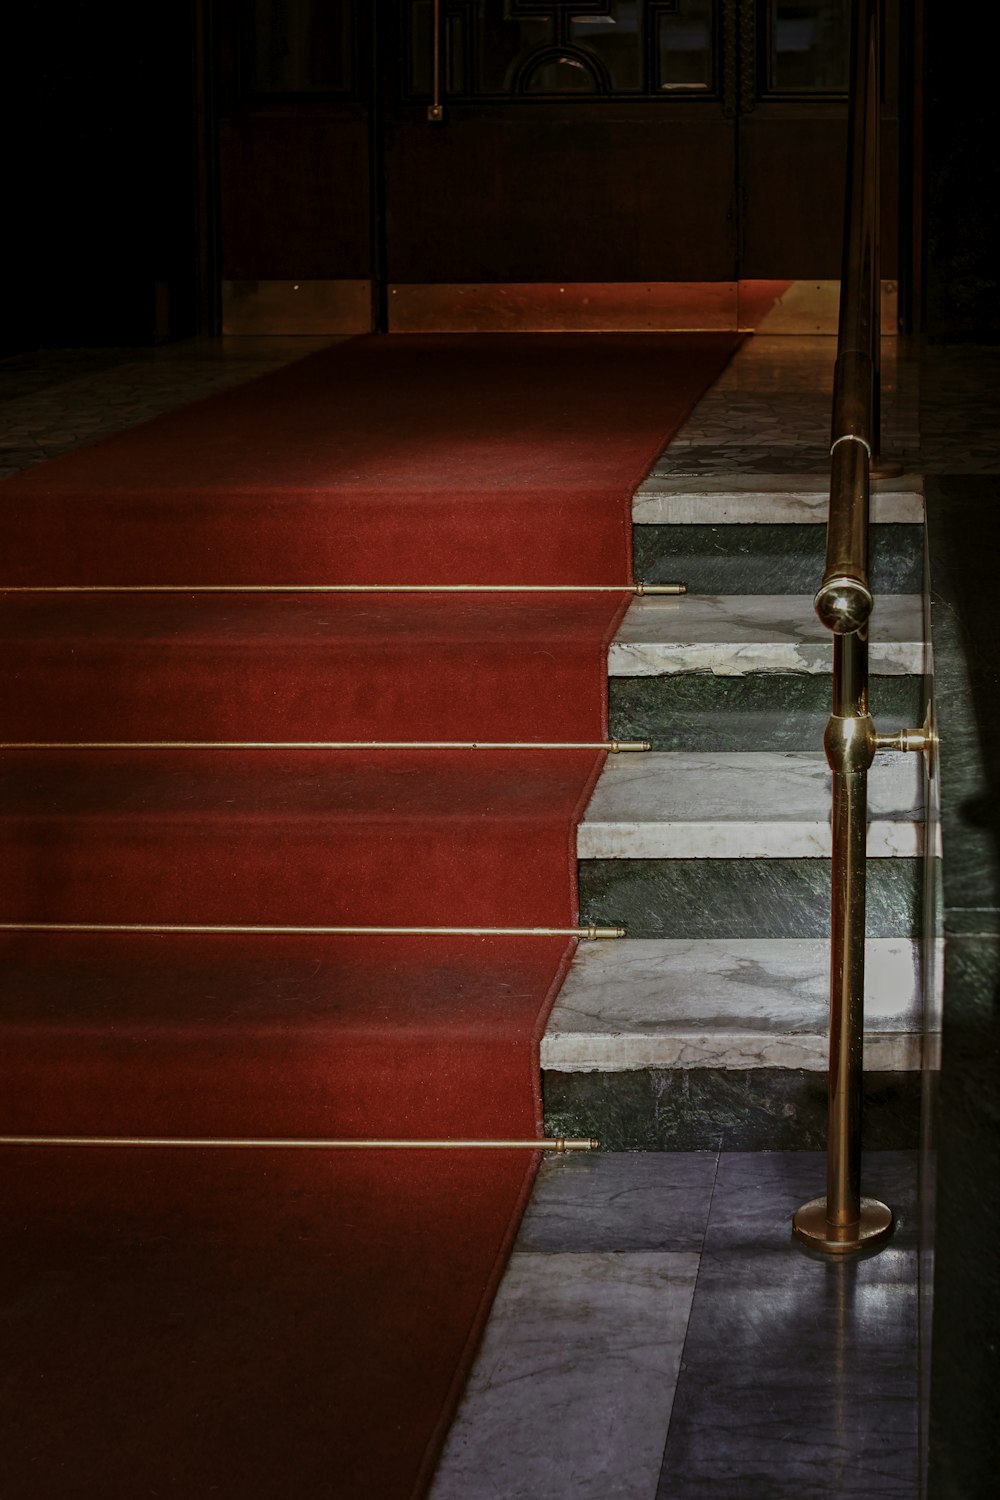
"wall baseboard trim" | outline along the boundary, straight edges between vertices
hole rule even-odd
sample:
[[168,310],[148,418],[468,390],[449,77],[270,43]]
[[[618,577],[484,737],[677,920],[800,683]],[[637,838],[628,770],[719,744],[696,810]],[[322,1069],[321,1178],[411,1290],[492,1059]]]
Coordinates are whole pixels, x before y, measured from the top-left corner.
[[372,325],[371,282],[366,280],[314,280],[291,280],[223,281],[222,286],[223,335],[330,335],[366,333]]

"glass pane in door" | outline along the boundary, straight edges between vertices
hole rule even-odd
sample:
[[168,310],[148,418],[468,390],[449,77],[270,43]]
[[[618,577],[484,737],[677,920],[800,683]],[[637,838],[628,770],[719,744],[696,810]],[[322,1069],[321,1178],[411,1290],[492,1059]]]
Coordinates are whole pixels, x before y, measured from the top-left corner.
[[847,93],[849,72],[851,8],[849,0],[770,0],[768,19],[768,48],[767,93],[773,95],[843,95]]

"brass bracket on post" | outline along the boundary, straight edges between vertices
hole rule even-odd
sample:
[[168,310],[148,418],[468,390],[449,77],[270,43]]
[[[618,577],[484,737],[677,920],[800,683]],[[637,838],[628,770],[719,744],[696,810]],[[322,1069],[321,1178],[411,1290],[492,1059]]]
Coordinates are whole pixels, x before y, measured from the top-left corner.
[[924,756],[928,775],[933,776],[936,766],[936,756],[938,740],[932,705],[928,705],[924,724],[920,728],[905,729],[889,734],[875,734],[875,751],[887,750],[899,752],[917,752]]

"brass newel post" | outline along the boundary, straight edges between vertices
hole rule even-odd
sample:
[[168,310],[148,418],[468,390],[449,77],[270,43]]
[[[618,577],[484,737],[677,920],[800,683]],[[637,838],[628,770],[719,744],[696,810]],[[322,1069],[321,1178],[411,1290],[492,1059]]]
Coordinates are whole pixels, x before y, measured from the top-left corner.
[[795,1237],[815,1249],[842,1254],[874,1246],[890,1235],[894,1218],[889,1208],[878,1200],[862,1196],[860,1179],[865,945],[867,774],[876,749],[876,736],[867,705],[867,627],[834,636],[833,713],[826,728],[825,747],[832,774],[832,899],[827,1194],[802,1206],[792,1220]]
[[825,572],[815,602],[818,616],[834,635],[833,708],[824,743],[832,774],[832,879],[829,1113],[827,1194],[800,1207],[792,1219],[795,1238],[813,1249],[841,1255],[878,1246],[892,1233],[893,1215],[885,1204],[862,1195],[860,1182],[866,872],[867,772],[877,749],[934,751],[933,725],[881,736],[876,733],[868,707],[868,623],[874,603],[868,576],[870,486],[879,433],[879,183],[880,0],[854,0],[847,182],[839,331],[834,381],[830,501]]
[[878,237],[879,87],[879,0],[855,0],[852,46],[847,179],[840,312],[831,437],[831,481],[826,567],[815,603],[820,618],[834,634],[833,709],[824,740],[832,775],[832,883],[829,1099],[827,1194],[800,1207],[792,1219],[795,1238],[813,1249],[841,1255],[876,1246],[890,1235],[894,1219],[887,1205],[862,1195],[860,1179],[866,876],[867,774],[879,742],[868,708],[868,623],[874,602],[867,574],[871,466],[878,448],[880,274]]

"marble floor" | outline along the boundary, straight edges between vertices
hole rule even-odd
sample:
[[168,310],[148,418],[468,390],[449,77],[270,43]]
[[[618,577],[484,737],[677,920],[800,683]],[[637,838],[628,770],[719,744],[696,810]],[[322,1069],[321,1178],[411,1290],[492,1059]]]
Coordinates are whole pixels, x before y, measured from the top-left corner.
[[780,1500],[807,1492],[821,1500],[867,1500],[872,1494],[914,1500],[918,1492],[916,1159],[913,1153],[877,1153],[865,1160],[865,1181],[895,1209],[897,1227],[890,1247],[872,1259],[841,1265],[810,1257],[792,1244],[789,1221],[796,1206],[823,1190],[823,1157],[809,1152],[741,1153],[698,1152],[549,1157],[544,1162],[464,1400],[451,1433],[429,1500],[703,1500],[714,1493],[739,1500]]

